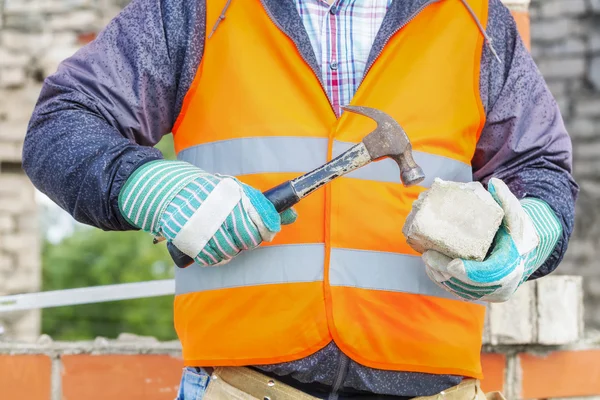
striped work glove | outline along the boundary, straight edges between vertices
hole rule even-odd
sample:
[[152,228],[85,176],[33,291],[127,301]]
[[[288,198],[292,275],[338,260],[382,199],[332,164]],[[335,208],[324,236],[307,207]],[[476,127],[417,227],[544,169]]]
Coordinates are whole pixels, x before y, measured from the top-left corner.
[[156,236],[161,235],[181,251],[203,266],[223,265],[243,251],[256,248],[264,241],[271,241],[280,230],[282,225],[293,223],[296,219],[296,212],[291,208],[280,215],[261,192],[231,177],[208,173],[188,163],[176,161],[159,160],[147,163],[135,171],[128,179],[119,195],[119,207],[125,218],[133,225]]
[[509,299],[522,283],[526,281],[534,271],[542,265],[552,252],[562,232],[562,227],[554,213],[545,202],[532,198],[526,198],[520,201],[514,196],[504,182],[493,177],[488,184],[488,190],[503,209],[505,214],[501,227],[495,237],[490,254],[483,262],[459,259],[452,259],[438,252],[431,250],[425,252],[422,257],[426,265],[426,270],[429,277],[441,287],[465,299],[493,302],[503,302]]

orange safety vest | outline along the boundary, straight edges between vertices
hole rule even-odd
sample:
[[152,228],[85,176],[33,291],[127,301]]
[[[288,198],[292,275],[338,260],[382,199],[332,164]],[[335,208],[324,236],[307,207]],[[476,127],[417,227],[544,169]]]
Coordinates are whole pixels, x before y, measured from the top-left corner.
[[[437,178],[458,181],[472,181],[471,160],[486,117],[479,94],[480,62],[484,39],[460,0],[442,0],[425,7],[411,22],[394,34],[372,66],[353,99],[352,104],[378,108],[395,118],[405,129],[413,145],[416,160],[428,178],[418,187],[404,188],[400,182],[398,166],[391,160],[378,161],[337,180],[298,203],[299,221],[282,229],[274,241],[240,256],[225,266],[206,268],[194,265],[176,271],[175,326],[182,346],[186,366],[238,366],[286,362],[308,356],[334,341],[345,354],[360,364],[379,369],[481,377],[480,354],[485,311],[483,304],[457,299],[427,278],[421,258],[407,245],[401,229],[415,199]],[[173,132],[178,158],[208,171],[231,175],[263,191],[318,167],[358,142],[375,128],[373,120],[347,112],[338,120],[316,75],[303,59],[292,41],[277,27],[258,0],[233,1],[224,20],[206,44],[203,58]],[[207,26],[212,28],[227,0],[207,0]],[[468,0],[481,22],[487,21],[488,0]]]

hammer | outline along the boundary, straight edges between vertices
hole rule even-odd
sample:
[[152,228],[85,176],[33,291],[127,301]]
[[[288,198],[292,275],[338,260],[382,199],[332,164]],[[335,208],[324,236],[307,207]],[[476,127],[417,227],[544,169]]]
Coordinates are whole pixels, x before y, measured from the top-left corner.
[[[347,174],[372,162],[387,158],[393,159],[399,166],[401,180],[404,186],[410,186],[420,183],[425,177],[424,173],[414,160],[412,154],[412,146],[403,128],[389,115],[377,109],[360,106],[344,106],[344,110],[371,118],[377,123],[376,129],[364,137],[362,141],[330,161],[314,170],[294,179],[283,183],[263,193],[268,200],[272,202],[276,210],[280,213],[288,209],[313,192],[336,178]],[[191,264],[193,260],[169,243],[168,249],[177,266],[182,268]]]

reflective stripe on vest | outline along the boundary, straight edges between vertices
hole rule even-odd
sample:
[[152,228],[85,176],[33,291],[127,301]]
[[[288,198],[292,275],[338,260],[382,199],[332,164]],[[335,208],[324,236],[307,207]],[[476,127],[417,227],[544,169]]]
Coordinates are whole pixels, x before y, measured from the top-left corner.
[[[292,173],[307,172],[324,164],[327,159],[327,139],[321,138],[291,137],[258,137],[254,138],[243,138],[203,144],[187,148],[178,154],[178,158],[196,165],[200,165],[208,172],[236,176],[264,173],[281,172],[288,172]],[[424,187],[430,187],[436,177],[446,180],[461,182],[472,181],[472,170],[471,166],[444,156],[413,151],[414,159],[423,170],[426,178],[420,185]],[[396,183],[400,183],[400,173],[397,165],[392,159],[384,159],[370,164],[347,175],[350,178]],[[332,157],[339,155],[355,144],[334,140],[332,153]]]
[[[330,183],[296,204],[299,220],[282,228],[273,241],[222,266],[204,268],[194,265],[176,272],[175,327],[182,345],[184,362],[189,366],[220,366],[270,364],[296,360],[310,355],[334,341],[345,354],[362,365],[379,369],[456,375],[481,378],[480,351],[486,307],[453,297],[430,281],[418,254],[407,245],[401,229],[413,203],[436,177],[456,181],[471,181],[471,163],[486,116],[479,95],[480,63],[484,40],[471,15],[460,0],[429,2],[386,42],[360,84],[351,104],[381,109],[401,124],[411,141],[416,158],[428,178],[421,186],[405,187],[400,183],[398,167],[390,160],[378,161]],[[237,176],[242,181],[262,191],[314,169],[357,143],[376,127],[371,119],[347,113],[337,119],[317,77],[293,43],[262,7],[289,7],[287,12],[296,13],[293,4],[272,0],[231,2],[225,21],[205,43],[204,55],[173,131],[177,156],[207,171]],[[214,26],[228,0],[207,0],[207,26]],[[488,0],[466,0],[485,30]],[[405,7],[404,2],[394,2],[392,7]]]
[[[176,269],[176,294],[181,294],[226,288],[231,288],[255,285],[278,284],[323,281],[324,245],[288,245],[263,247],[238,257],[227,264],[227,268],[201,268],[195,265],[184,269]],[[332,249],[330,264],[330,285],[409,293],[452,299],[457,298],[439,287],[426,275],[423,263],[420,257],[400,254],[362,251],[346,249]]]

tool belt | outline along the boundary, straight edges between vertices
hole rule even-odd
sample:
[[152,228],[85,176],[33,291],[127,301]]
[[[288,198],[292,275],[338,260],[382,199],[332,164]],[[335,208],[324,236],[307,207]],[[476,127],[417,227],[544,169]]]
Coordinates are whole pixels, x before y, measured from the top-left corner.
[[[306,400],[319,399],[251,369],[243,367],[218,367],[211,371],[211,379],[203,399],[208,400]],[[417,397],[412,400],[505,400],[501,393],[496,392],[485,395],[480,386],[479,381],[472,379],[466,379],[460,384],[433,396]],[[393,399],[393,396],[381,396],[385,398]]]

